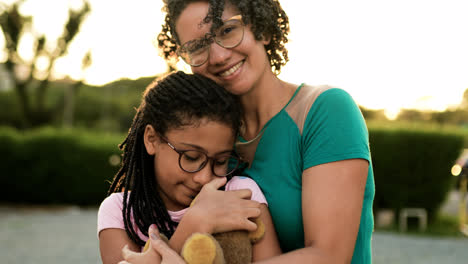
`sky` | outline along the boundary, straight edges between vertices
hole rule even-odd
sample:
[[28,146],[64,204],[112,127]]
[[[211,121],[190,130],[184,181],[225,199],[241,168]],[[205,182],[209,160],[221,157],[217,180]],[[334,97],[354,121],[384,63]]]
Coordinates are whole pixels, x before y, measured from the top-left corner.
[[[314,85],[325,84],[342,88],[349,92],[359,105],[372,109],[385,109],[389,116],[396,114],[401,107],[425,110],[442,110],[460,103],[463,93],[468,87],[468,0],[323,0],[317,1],[279,0],[289,17],[291,30],[287,46],[290,60],[282,70],[279,78],[298,84],[303,82]],[[162,0],[91,0],[92,12],[83,24],[80,34],[72,44],[68,56],[57,63],[58,76],[69,76],[76,79],[83,77],[88,84],[100,85],[122,78],[134,79],[144,76],[153,76],[166,70],[166,64],[159,56],[154,42],[163,22]],[[30,0],[21,12],[33,14],[37,31],[43,31],[52,35],[60,33],[68,6],[79,6],[81,0]],[[93,65],[84,73],[80,72],[81,59],[88,49],[92,51]],[[50,15],[50,6],[54,6],[54,16]],[[189,69],[181,63],[182,69]]]

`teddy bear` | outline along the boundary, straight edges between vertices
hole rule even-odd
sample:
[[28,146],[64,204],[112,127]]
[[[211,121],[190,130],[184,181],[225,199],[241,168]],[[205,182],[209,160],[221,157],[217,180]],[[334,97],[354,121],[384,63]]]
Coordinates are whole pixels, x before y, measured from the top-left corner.
[[[181,255],[187,264],[242,264],[251,263],[252,259],[252,245],[261,239],[265,232],[265,226],[259,217],[252,220],[257,224],[257,229],[251,232],[240,230],[217,233],[212,235],[207,233],[194,233],[186,240],[181,251]],[[144,253],[149,247],[149,240],[148,240],[143,250]],[[167,239],[161,235],[167,243]]]
[[252,232],[241,230],[218,233],[212,235],[204,233],[193,233],[185,242],[181,252],[181,255],[188,264],[242,264],[251,263],[252,259],[252,245],[258,241],[263,237],[265,230],[263,223],[260,218],[256,218],[255,221],[257,225],[257,230]]

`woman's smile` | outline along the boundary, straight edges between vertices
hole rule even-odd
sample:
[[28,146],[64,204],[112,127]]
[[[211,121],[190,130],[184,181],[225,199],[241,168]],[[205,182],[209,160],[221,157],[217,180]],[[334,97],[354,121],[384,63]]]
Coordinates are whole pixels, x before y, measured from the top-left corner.
[[245,60],[243,60],[236,64],[232,67],[227,70],[223,71],[218,74],[219,76],[225,78],[229,77],[234,73],[243,65],[244,61]]

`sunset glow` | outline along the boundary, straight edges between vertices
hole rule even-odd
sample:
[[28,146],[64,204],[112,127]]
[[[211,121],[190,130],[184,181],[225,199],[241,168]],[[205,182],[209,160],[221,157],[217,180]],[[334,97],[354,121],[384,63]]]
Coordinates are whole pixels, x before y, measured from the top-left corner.
[[[282,71],[281,78],[294,83],[327,84],[345,89],[354,97],[358,104],[371,109],[385,109],[389,115],[397,113],[400,108],[416,108],[426,110],[442,110],[459,103],[468,84],[468,21],[466,1],[458,0],[435,1],[413,0],[301,1],[283,1],[282,4],[290,18],[291,33],[288,45],[290,61]],[[57,62],[57,73],[59,77],[84,78],[88,84],[100,85],[122,78],[134,79],[144,76],[151,76],[166,71],[166,63],[159,57],[154,41],[161,28],[163,17],[161,12],[162,0],[111,1],[107,0],[91,0],[92,12],[82,26],[82,31],[72,45],[68,56]],[[34,15],[36,29],[54,35],[59,34],[69,6],[77,5],[80,1],[45,0],[41,1],[29,1],[23,11]],[[92,51],[93,65],[84,73],[80,72],[81,59],[88,50]],[[51,16],[51,5],[55,13]]]

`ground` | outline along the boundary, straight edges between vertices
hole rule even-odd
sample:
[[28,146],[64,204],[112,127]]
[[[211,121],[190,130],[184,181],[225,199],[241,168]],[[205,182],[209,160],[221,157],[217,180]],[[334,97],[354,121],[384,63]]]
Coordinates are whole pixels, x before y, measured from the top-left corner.
[[[88,263],[101,263],[99,255],[98,240],[96,232],[97,214],[97,208],[59,207],[5,206],[0,206],[0,249],[1,263],[35,264],[40,263],[56,264],[61,263],[75,264]],[[454,264],[465,263],[468,258],[468,238],[434,238],[418,236],[410,236],[398,233],[375,232],[373,238],[373,264],[398,264],[402,263],[421,264],[441,263],[448,264]],[[448,213],[456,213],[456,194],[452,194],[448,199],[447,203],[442,210]]]

